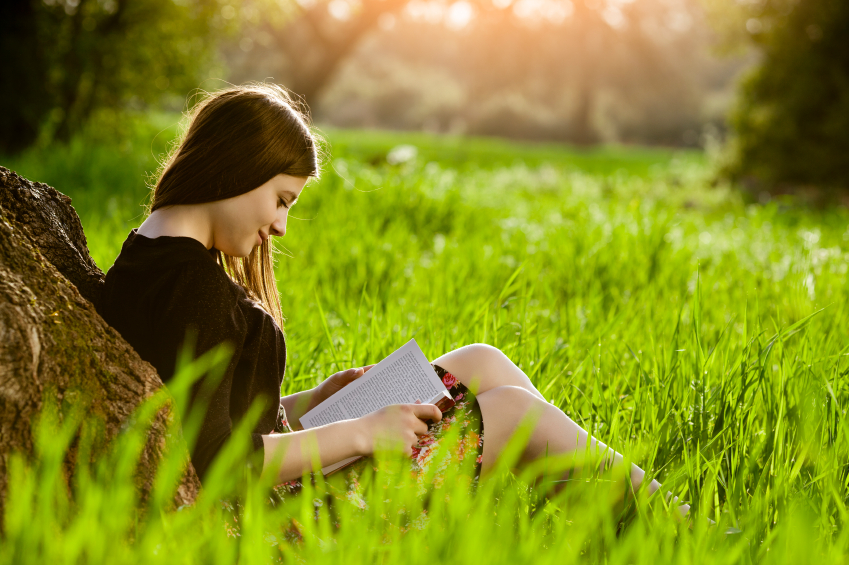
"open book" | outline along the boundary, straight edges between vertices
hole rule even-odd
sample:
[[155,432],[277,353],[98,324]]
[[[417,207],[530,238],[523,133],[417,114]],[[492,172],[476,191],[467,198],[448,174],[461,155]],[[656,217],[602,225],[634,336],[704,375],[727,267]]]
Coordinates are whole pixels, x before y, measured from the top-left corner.
[[[345,387],[302,416],[300,422],[304,429],[308,429],[342,420],[357,418],[392,404],[435,404],[443,413],[454,405],[454,400],[413,338],[405,344]],[[328,475],[345,467],[360,458],[352,457],[322,468],[323,474]]]

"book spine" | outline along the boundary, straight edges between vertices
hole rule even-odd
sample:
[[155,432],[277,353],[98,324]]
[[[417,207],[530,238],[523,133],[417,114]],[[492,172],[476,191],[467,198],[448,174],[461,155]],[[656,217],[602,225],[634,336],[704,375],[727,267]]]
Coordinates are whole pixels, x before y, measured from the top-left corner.
[[453,399],[450,395],[447,395],[442,397],[442,398],[435,402],[435,406],[443,413],[449,410],[455,405],[455,401]]

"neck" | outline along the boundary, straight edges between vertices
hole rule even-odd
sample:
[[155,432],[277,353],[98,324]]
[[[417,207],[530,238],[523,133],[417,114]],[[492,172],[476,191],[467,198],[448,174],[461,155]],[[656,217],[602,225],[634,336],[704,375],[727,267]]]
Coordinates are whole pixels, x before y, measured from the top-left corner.
[[183,237],[188,237],[198,240],[209,250],[214,243],[210,218],[203,205],[175,205],[158,209],[151,213],[138,229],[138,233],[149,238],[154,238],[162,236]]

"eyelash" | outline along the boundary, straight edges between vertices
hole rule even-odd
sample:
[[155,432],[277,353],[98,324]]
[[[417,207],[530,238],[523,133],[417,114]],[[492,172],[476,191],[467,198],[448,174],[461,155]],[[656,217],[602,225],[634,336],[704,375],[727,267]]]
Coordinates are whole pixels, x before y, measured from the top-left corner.
[[285,208],[289,208],[289,205],[281,198],[279,198],[278,201],[278,207],[282,206],[280,205],[287,207]]

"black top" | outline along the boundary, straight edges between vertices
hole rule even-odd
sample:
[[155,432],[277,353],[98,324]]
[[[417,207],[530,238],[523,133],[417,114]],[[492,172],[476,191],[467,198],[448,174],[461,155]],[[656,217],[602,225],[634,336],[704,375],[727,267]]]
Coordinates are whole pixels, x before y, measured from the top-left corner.
[[195,330],[195,357],[226,341],[232,346],[233,354],[225,373],[211,395],[203,392],[204,377],[193,386],[189,406],[180,408],[184,415],[202,395],[209,405],[198,438],[191,454],[192,462],[202,481],[214,458],[254,400],[261,397],[268,401],[251,436],[253,451],[248,467],[261,467],[263,448],[261,435],[280,431],[278,417],[280,389],[285,368],[286,354],[284,335],[272,317],[247,295],[243,288],[232,280],[202,243],[192,238],[163,236],[152,239],[138,234],[134,228],[128,236],[117,259],[106,275],[101,310],[102,317],[131,344],[143,359],[151,363],[166,384],[173,378],[177,358],[189,329]]

